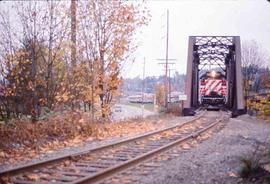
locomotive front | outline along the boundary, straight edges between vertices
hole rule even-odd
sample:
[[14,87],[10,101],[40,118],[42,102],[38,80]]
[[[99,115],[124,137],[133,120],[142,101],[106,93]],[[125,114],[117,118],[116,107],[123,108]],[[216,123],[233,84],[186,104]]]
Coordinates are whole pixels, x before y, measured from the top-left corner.
[[222,73],[214,70],[210,70],[212,71],[208,71],[202,76],[201,76],[199,84],[200,85],[199,90],[199,101],[203,107],[212,108],[218,109],[222,107],[226,104],[227,96],[227,81]]

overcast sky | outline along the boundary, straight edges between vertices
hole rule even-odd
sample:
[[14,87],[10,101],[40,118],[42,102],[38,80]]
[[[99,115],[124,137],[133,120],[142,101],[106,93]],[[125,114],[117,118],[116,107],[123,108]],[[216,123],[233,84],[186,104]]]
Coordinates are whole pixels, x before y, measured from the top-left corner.
[[161,61],[157,61],[158,58],[165,58],[165,51],[166,41],[165,37],[166,33],[166,10],[169,9],[169,58],[177,59],[176,64],[171,67],[180,73],[186,73],[187,48],[188,36],[195,35],[222,35],[241,36],[241,41],[248,40],[255,40],[270,53],[270,4],[265,0],[179,0],[164,1],[158,0],[153,0],[151,1],[147,1],[146,4],[152,16],[151,21],[148,26],[141,29],[139,39],[141,43],[136,53],[136,59],[134,63],[126,67],[123,75],[125,78],[130,77],[142,76],[143,70],[143,59],[145,56],[146,62],[146,76],[161,75],[164,73],[164,66],[157,64]]

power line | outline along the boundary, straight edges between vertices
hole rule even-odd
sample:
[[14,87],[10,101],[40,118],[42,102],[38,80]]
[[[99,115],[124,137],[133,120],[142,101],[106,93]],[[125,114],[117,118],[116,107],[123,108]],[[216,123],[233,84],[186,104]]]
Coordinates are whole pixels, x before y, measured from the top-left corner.
[[171,61],[176,61],[176,59],[169,59],[168,47],[169,41],[169,10],[167,10],[167,25],[166,42],[166,54],[165,59],[157,59],[157,60],[161,60],[163,61],[165,60],[165,63],[158,63],[160,64],[164,64],[165,66],[165,77],[164,81],[165,95],[165,108],[168,108],[168,66],[171,64],[176,64],[172,62],[168,62]]

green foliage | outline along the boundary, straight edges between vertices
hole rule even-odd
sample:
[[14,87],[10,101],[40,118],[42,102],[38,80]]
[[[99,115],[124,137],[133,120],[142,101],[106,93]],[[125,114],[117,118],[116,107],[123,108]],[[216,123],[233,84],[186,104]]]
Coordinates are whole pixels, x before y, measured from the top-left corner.
[[258,142],[253,153],[249,156],[244,156],[240,157],[241,166],[239,168],[238,172],[239,176],[243,178],[245,182],[246,181],[251,181],[255,183],[269,183],[270,181],[270,173],[265,169],[267,164],[268,166],[270,162],[269,152],[270,153],[268,149]]
[[250,175],[258,170],[260,166],[260,159],[252,157],[249,157],[243,156],[239,158],[241,159],[240,160],[242,164],[241,168],[240,166],[239,175],[243,178],[248,178]]

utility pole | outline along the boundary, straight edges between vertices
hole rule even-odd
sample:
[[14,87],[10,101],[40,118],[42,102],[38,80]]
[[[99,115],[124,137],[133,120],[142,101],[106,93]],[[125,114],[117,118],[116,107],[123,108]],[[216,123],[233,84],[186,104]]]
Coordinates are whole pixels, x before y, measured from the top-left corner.
[[144,117],[144,98],[145,84],[145,57],[144,60],[143,67],[143,71],[142,86],[142,95],[141,93],[142,97],[142,102],[141,106],[142,110],[142,117]]
[[167,78],[168,72],[168,50],[169,34],[169,10],[167,10],[167,31],[166,46],[166,57],[165,72],[165,108],[168,108],[168,91],[167,87],[168,83],[168,76]]
[[171,102],[171,79],[170,75],[172,70],[176,70],[174,69],[168,69],[169,77],[169,93],[168,91],[169,95],[169,102]]
[[169,36],[169,10],[167,10],[167,31],[166,46],[166,57],[165,72],[166,79],[167,81],[165,82],[168,82],[167,74],[168,72],[168,50]]
[[167,26],[166,43],[166,55],[165,59],[157,59],[159,60],[163,60],[163,61],[165,60],[165,63],[158,63],[161,64],[165,64],[165,77],[164,81],[165,95],[165,105],[164,103],[166,110],[168,107],[168,68],[169,64],[176,64],[174,63],[169,63],[169,60],[172,61],[177,59],[169,59],[168,47],[169,41],[169,10],[167,10]]
[[168,81],[169,75],[168,77],[169,72],[170,68],[169,70],[169,65],[172,65],[176,63],[172,62],[168,62],[169,61],[176,61],[176,59],[157,59],[160,60],[166,60],[167,62],[157,63],[160,64],[165,65],[165,72],[164,83],[165,103],[165,108],[169,107],[168,106],[168,99],[169,89],[168,91],[169,85],[169,79]]

